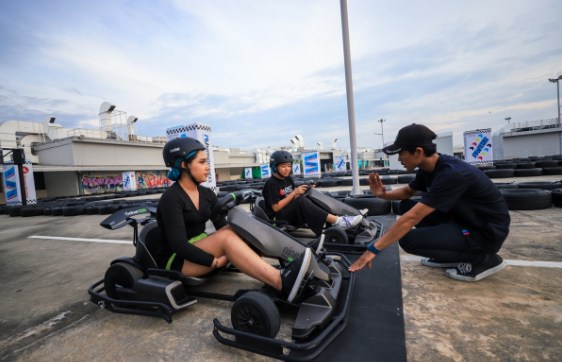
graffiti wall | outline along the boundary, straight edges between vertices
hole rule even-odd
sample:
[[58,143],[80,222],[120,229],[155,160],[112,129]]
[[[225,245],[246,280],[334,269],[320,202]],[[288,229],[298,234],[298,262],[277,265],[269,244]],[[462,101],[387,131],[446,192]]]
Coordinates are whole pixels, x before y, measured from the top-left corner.
[[149,172],[136,172],[136,176],[137,180],[136,179],[138,189],[146,189],[167,187],[170,185],[170,181],[167,177],[167,173],[162,171],[151,171]]
[[[124,192],[124,184],[122,174],[121,172],[117,173],[104,173],[86,174],[82,175],[81,184],[82,190],[84,195],[92,194]],[[166,187],[168,186],[170,181],[166,178],[166,173],[162,171],[140,171],[135,172],[136,178],[136,189],[146,189]]]

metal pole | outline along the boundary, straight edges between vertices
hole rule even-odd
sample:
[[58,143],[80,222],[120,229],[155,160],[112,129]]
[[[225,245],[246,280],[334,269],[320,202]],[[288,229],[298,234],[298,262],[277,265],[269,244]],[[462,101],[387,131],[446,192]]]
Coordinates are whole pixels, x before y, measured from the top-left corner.
[[554,79],[550,79],[548,80],[552,83],[556,83],[557,85],[557,103],[558,107],[557,114],[557,126],[560,127],[561,125],[561,120],[560,101],[559,82],[562,78],[562,75],[559,75],[558,78]]
[[378,122],[381,124],[381,132],[382,144],[382,148],[384,148],[384,137],[383,122],[387,121],[386,120],[381,118]]
[[556,81],[556,95],[558,98],[558,127],[560,127],[560,77],[558,77],[558,78]]
[[352,74],[350,54],[349,29],[348,25],[347,0],[340,0],[343,44],[346,86],[348,117],[350,137],[351,155],[352,185],[351,195],[357,195],[361,194],[359,186],[359,180],[358,163],[356,139],[355,117],[353,91]]

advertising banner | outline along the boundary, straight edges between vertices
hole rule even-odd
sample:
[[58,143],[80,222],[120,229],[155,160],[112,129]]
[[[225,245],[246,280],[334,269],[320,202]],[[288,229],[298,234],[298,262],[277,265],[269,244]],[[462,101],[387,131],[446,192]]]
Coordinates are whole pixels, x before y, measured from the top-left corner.
[[262,180],[263,179],[269,178],[271,177],[271,173],[270,169],[269,164],[264,164],[260,166],[260,171]]
[[206,182],[202,183],[202,185],[210,188],[216,192],[217,191],[216,182],[216,178],[214,161],[212,149],[211,136],[211,127],[207,125],[198,123],[194,123],[189,125],[172,127],[166,130],[167,139],[170,140],[179,137],[190,137],[199,140],[205,147],[206,156],[210,169],[209,175]]
[[126,191],[136,191],[137,189],[137,185],[135,172],[123,172],[122,174],[123,186],[123,190]]
[[478,130],[468,131],[464,132],[464,153],[466,162],[474,165],[477,164],[493,164],[492,139],[492,129],[480,129]]
[[32,164],[28,162],[20,166],[13,164],[3,164],[3,179],[5,194],[6,204],[10,206],[22,205],[22,193],[20,187],[20,180],[18,167],[22,167],[26,197],[26,204],[36,204],[37,202],[36,192],[33,174]]
[[308,153],[302,153],[303,161],[303,173],[305,177],[310,176],[319,177],[321,176],[321,172],[320,157],[319,152],[312,152]]
[[343,172],[345,173],[347,171],[346,166],[346,161],[345,156],[336,156],[334,159],[334,171],[337,172]]
[[295,175],[300,175],[302,174],[302,170],[300,161],[299,160],[295,160],[292,165],[292,174]]
[[252,169],[251,167],[249,168],[245,168],[244,171],[244,179],[253,179]]

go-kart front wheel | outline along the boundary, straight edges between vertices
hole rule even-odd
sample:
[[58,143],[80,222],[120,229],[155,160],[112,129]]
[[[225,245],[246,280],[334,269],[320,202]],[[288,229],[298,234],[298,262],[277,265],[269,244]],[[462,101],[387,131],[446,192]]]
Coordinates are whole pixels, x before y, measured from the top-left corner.
[[350,244],[349,243],[349,239],[347,233],[342,229],[338,227],[334,226],[325,229],[324,231],[325,239],[325,243]]
[[231,321],[234,329],[253,334],[267,337],[274,338],[279,331],[281,322],[279,312],[277,307],[273,301],[263,293],[255,291],[251,291],[246,293],[236,300],[231,310]]
[[136,294],[133,288],[137,280],[143,277],[143,271],[125,262],[118,262],[111,265],[105,273],[104,282],[105,291],[108,297],[115,299],[134,299],[134,294]]

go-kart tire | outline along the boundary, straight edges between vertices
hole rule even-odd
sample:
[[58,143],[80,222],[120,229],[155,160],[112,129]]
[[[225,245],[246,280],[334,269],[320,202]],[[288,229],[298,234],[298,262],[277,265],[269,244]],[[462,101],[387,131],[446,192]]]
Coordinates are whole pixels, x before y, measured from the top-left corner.
[[505,168],[507,169],[496,169],[482,171],[490,178],[504,178],[513,177],[514,175],[514,169],[509,169]]
[[325,238],[324,242],[326,243],[349,244],[349,239],[347,233],[342,229],[338,227],[333,226],[328,228],[324,231]]
[[536,189],[499,189],[505,199],[509,210],[534,210],[550,208],[552,205],[552,196],[550,190]]
[[143,271],[125,262],[117,262],[109,267],[105,273],[104,282],[105,291],[108,297],[115,299],[121,299],[118,290],[121,289],[123,290],[132,288],[137,280],[143,277]]
[[562,207],[562,188],[558,188],[551,191],[553,206],[558,207]]
[[238,298],[232,307],[231,312],[231,322],[234,329],[256,335],[272,338],[276,336],[279,331],[281,322],[279,311],[276,305],[268,296],[263,293],[255,291],[250,291]]

